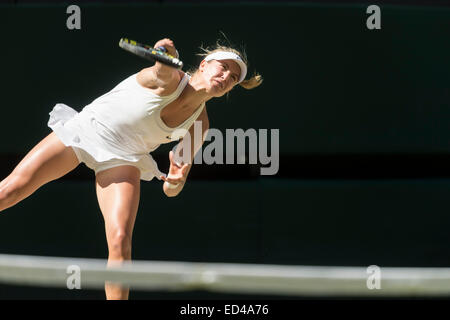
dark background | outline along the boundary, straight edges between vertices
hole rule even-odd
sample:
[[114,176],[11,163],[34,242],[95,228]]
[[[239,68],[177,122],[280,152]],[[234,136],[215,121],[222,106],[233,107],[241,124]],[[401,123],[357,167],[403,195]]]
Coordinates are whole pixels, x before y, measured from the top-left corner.
[[[126,37],[151,44],[164,37],[172,38],[187,68],[198,65],[198,46],[214,44],[223,31],[234,45],[244,46],[250,62],[249,72],[260,72],[265,79],[261,87],[248,91],[238,87],[226,98],[207,103],[211,126],[224,132],[228,128],[280,129],[280,170],[275,176],[259,176],[259,165],[197,165],[191,170],[189,182],[177,198],[165,198],[160,180],[142,183],[141,203],[133,237],[133,258],[145,260],[224,262],[305,265],[450,267],[449,233],[450,149],[449,117],[450,83],[450,7],[443,2],[370,2],[322,3],[282,2],[217,3],[164,1],[124,3],[119,1],[87,2],[48,2],[10,1],[0,5],[1,57],[0,170],[1,178],[5,177],[31,148],[51,131],[47,126],[48,114],[56,103],[63,102],[79,111],[97,97],[110,90],[120,81],[149,64],[118,48],[119,38]],[[107,258],[107,250],[102,217],[96,201],[93,173],[83,165],[67,176],[43,187],[26,200],[0,214],[0,253],[32,255]],[[1,285],[0,298],[103,298],[103,292],[28,288]],[[199,292],[187,293],[154,293],[132,292],[130,298],[220,298],[229,296]],[[78,3],[81,9],[81,30],[68,30],[66,8],[70,3]],[[366,8],[370,3],[381,6],[381,30],[368,30]],[[173,145],[164,145],[152,153],[162,171],[167,172],[169,151]]]

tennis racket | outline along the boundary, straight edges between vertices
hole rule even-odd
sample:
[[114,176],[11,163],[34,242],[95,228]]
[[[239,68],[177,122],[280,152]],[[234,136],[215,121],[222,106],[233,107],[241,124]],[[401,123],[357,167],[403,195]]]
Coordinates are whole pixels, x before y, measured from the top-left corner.
[[154,48],[150,46],[143,44],[137,42],[126,38],[121,38],[119,44],[120,47],[125,50],[143,58],[154,62],[157,61],[166,65],[179,69],[183,68],[183,62],[179,60],[179,59],[168,54],[166,48],[162,47]]

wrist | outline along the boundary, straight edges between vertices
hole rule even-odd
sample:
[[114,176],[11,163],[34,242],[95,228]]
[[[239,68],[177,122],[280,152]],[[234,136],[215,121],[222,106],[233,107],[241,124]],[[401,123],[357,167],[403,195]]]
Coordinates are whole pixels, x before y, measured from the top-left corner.
[[169,185],[170,183],[165,181],[163,189],[165,194],[169,197],[174,197],[178,195],[181,191],[182,187],[179,186],[182,184],[178,184],[175,188],[170,188]]
[[175,189],[179,186],[179,182],[178,184],[173,184],[169,182],[165,182],[167,183],[167,187],[170,189]]

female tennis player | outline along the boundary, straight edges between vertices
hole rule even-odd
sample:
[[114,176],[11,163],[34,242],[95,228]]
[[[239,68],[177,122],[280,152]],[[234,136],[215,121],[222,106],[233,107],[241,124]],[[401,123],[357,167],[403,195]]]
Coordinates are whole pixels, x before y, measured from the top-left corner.
[[[187,73],[158,62],[125,79],[110,91],[96,99],[79,113],[64,104],[57,104],[50,113],[48,125],[53,131],[33,148],[17,166],[10,175],[0,182],[0,212],[12,206],[29,196],[41,186],[70,172],[82,162],[96,172],[96,191],[100,208],[104,218],[108,250],[108,266],[131,259],[132,235],[140,197],[140,180],[150,181],[155,177],[163,181],[163,191],[169,198],[178,195],[184,187],[195,154],[194,143],[190,143],[192,150],[183,150],[181,141],[177,146],[177,153],[190,152],[191,163],[175,162],[173,150],[169,152],[170,167],[167,176],[159,171],[156,163],[149,153],[162,144],[178,140],[172,135],[176,130],[185,129],[192,141],[196,141],[193,122],[201,120],[202,144],[209,126],[205,102],[217,97],[221,97],[238,85],[250,90],[261,84],[263,78],[256,74],[246,81],[247,61],[245,56],[235,49],[217,44],[214,48],[202,49],[204,58],[195,72]],[[128,299],[129,290],[116,284],[106,283],[105,290],[107,299]],[[155,43],[154,48],[162,46],[174,57],[178,54],[172,40],[165,38]]]

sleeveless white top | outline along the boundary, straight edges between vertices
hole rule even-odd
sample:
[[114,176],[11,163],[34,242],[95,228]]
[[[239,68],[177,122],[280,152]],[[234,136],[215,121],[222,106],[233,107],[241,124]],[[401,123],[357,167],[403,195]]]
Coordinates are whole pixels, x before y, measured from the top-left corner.
[[176,90],[168,96],[158,96],[149,89],[142,86],[137,82],[137,74],[132,75],[120,83],[109,92],[96,99],[79,113],[65,104],[57,104],[51,112],[48,125],[56,134],[66,146],[74,146],[82,149],[91,155],[97,162],[101,162],[113,159],[119,159],[132,162],[138,162],[142,180],[151,180],[155,175],[158,179],[163,174],[159,171],[156,163],[149,153],[158,148],[162,144],[177,140],[182,137],[171,137],[175,130],[181,129],[188,130],[203,110],[204,103],[195,111],[193,115],[177,127],[171,128],[164,124],[160,116],[161,110],[167,105],[178,98],[190,79],[189,75],[185,73]]

